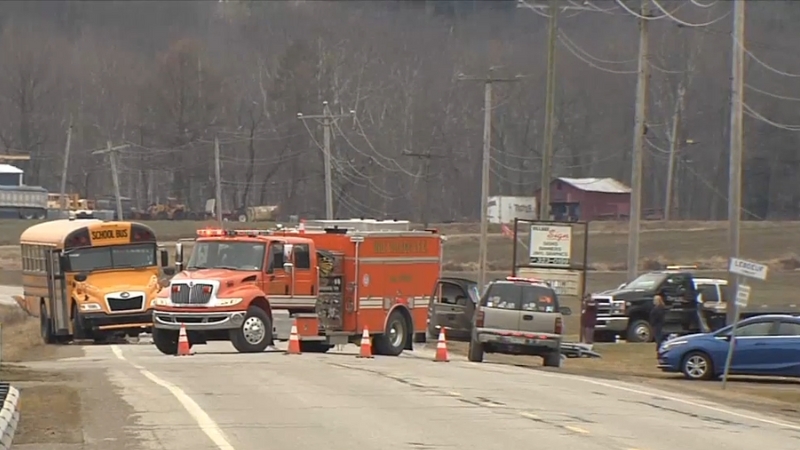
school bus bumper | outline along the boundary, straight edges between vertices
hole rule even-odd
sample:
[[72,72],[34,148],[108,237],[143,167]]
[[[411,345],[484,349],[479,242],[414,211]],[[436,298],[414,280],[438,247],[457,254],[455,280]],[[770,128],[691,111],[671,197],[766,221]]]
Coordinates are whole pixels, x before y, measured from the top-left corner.
[[85,328],[100,331],[121,331],[134,330],[138,329],[145,332],[149,331],[153,327],[152,316],[152,310],[146,310],[148,311],[126,314],[110,314],[102,312],[84,313],[80,314],[83,323]]
[[246,315],[246,311],[231,311],[199,312],[179,312],[159,311],[157,310],[153,312],[153,323],[155,328],[171,330],[179,330],[183,324],[187,331],[204,331],[236,329],[242,326]]

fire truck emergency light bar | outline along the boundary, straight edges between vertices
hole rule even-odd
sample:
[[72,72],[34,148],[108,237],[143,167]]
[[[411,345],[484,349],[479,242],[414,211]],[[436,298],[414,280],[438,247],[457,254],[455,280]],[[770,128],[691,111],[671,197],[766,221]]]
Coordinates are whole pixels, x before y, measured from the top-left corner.
[[268,235],[272,233],[268,230],[235,230],[213,229],[208,228],[206,229],[201,229],[197,230],[197,237],[221,237],[225,236],[229,237],[240,236],[249,236]]

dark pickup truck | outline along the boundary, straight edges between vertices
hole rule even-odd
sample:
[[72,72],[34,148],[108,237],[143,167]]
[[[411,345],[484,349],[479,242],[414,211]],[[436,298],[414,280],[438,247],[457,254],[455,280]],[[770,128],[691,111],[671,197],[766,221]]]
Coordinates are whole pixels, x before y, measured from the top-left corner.
[[473,325],[473,318],[480,295],[476,282],[467,279],[451,277],[445,277],[438,280],[431,297],[428,309],[428,323],[427,334],[429,338],[436,339],[440,328],[446,329],[447,340],[464,341],[469,341]]
[[[649,315],[653,305],[653,298],[657,292],[663,289],[666,294],[667,313],[663,330],[665,334],[687,334],[713,331],[725,326],[727,302],[735,294],[727,285],[727,281],[723,279],[696,277],[690,272],[685,271],[666,270],[645,273],[632,281],[612,290],[591,294],[598,306],[597,324],[595,330],[595,340],[599,342],[613,340],[619,336],[630,342],[652,342],[653,334],[649,321]],[[768,314],[800,314],[800,309],[795,305],[748,308],[741,312],[742,318]]]

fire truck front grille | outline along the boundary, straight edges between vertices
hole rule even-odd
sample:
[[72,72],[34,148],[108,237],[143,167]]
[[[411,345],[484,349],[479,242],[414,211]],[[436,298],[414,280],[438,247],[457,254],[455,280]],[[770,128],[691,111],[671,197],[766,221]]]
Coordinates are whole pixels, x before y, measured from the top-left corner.
[[184,284],[176,284],[172,286],[171,299],[172,303],[177,304],[204,304],[208,303],[211,297],[212,285],[206,284],[195,284],[191,286]]

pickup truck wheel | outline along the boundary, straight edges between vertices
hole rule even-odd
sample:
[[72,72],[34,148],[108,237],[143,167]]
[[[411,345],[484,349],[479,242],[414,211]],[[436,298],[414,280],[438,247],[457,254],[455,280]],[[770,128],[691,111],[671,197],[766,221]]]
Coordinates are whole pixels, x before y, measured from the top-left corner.
[[177,355],[179,331],[178,331],[155,328],[152,331],[152,338],[156,347],[162,354],[169,355]]
[[560,368],[562,361],[560,349],[546,354],[543,357],[543,363],[544,367],[553,367]]
[[653,334],[651,325],[647,320],[643,320],[635,320],[629,325],[626,338],[627,341],[633,343],[644,343],[653,341]]
[[477,342],[473,339],[471,339],[469,344],[468,353],[468,360],[471,362],[475,362],[479,363],[483,362],[484,355],[484,351],[483,346],[480,342]]
[[230,336],[231,341],[235,349],[241,353],[250,353],[263,352],[273,340],[271,334],[273,329],[271,320],[265,311],[258,307],[252,306],[248,308],[246,316],[241,327],[231,331]]
[[708,355],[702,352],[693,352],[685,356],[681,364],[681,369],[685,377],[690,380],[710,380],[714,375],[714,369],[712,360]]
[[400,312],[396,310],[389,317],[386,327],[383,334],[374,336],[373,341],[375,354],[390,356],[397,356],[401,354],[407,343],[409,326],[404,316]]

